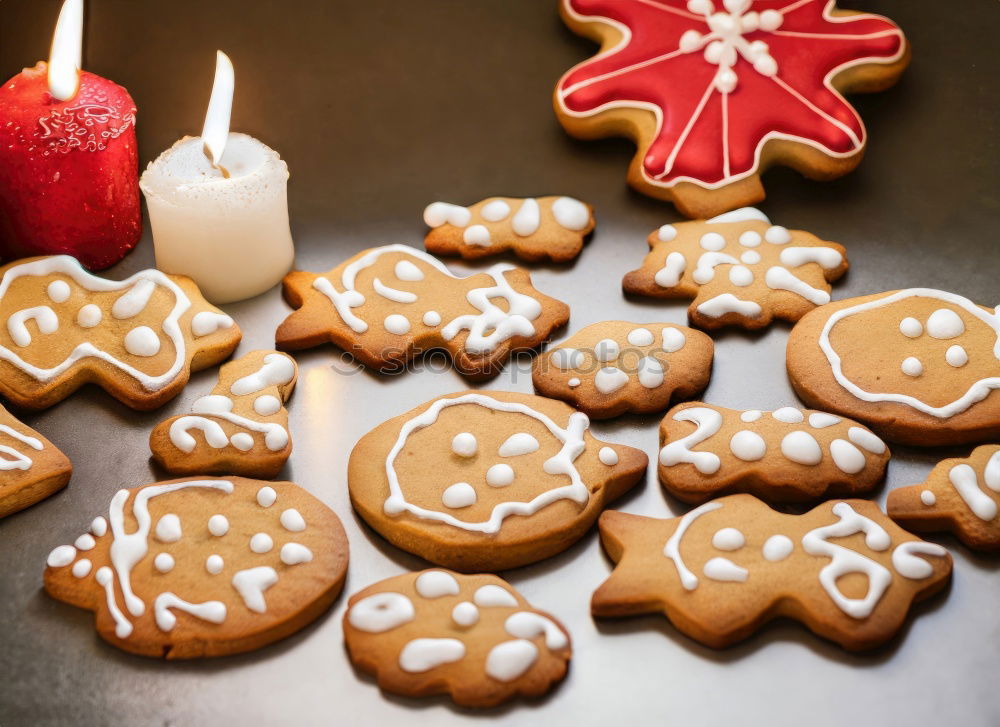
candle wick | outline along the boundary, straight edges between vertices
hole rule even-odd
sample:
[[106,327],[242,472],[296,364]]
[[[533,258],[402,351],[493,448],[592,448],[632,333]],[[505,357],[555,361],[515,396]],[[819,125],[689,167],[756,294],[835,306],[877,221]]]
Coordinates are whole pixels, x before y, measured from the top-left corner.
[[230,172],[223,166],[215,161],[212,151],[208,143],[206,141],[203,145],[203,152],[210,163],[214,168],[220,171],[224,179],[229,179],[231,176]]

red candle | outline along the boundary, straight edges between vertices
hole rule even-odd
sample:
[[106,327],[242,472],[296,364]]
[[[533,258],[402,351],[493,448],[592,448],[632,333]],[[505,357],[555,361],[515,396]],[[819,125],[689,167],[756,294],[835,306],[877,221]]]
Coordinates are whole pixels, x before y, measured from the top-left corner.
[[135,120],[136,106],[125,88],[90,72],[79,72],[79,87],[64,101],[53,96],[48,77],[48,64],[40,62],[33,68],[25,69],[0,88],[0,256],[4,261],[32,255],[70,254],[90,269],[103,269],[120,260],[140,240],[141,224]]

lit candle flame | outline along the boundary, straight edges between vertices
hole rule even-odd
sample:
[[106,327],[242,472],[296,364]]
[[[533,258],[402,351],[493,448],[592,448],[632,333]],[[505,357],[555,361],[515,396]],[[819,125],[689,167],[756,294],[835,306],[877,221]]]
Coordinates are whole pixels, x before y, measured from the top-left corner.
[[82,62],[83,18],[84,13],[83,0],[65,0],[60,11],[53,38],[48,66],[48,82],[50,94],[59,101],[67,101],[75,96],[79,87],[79,80]]
[[221,51],[217,51],[217,61],[213,88],[205,119],[202,134],[205,154],[211,163],[221,171],[226,178],[230,175],[220,164],[225,150],[230,128],[231,114],[234,93],[234,69],[231,61],[227,55]]

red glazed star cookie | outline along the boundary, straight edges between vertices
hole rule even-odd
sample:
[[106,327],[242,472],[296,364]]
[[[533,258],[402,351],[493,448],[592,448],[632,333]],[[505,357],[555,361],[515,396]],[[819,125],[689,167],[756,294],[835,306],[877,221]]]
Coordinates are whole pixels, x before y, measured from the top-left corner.
[[59,402],[84,384],[95,383],[131,408],[144,410],[157,408],[177,395],[188,381],[191,371],[212,366],[228,357],[240,342],[240,329],[229,316],[207,303],[192,280],[182,276],[171,276],[154,269],[143,270],[122,281],[112,281],[87,273],[75,259],[65,255],[22,260],[0,268],[0,393],[23,408],[42,409]]
[[988,551],[1000,550],[1000,445],[992,444],[978,447],[966,458],[944,460],[936,465],[924,484],[898,488],[890,492],[887,502],[887,514],[907,529],[919,532],[951,531],[970,548]]
[[68,458],[50,442],[38,433],[21,422],[0,405],[0,519],[36,503],[66,486],[71,477],[72,466]]
[[194,401],[191,414],[172,417],[158,425],[150,435],[150,446],[155,460],[169,472],[176,475],[201,474],[232,474],[261,478],[275,477],[291,454],[292,444],[288,429],[288,413],[283,404],[291,395],[297,376],[297,365],[289,355],[275,351],[260,350],[251,352],[223,366],[219,372],[219,383],[210,394]]
[[48,556],[44,579],[46,592],[57,599],[94,612],[97,631],[108,643],[135,654],[172,659],[211,657],[253,650],[290,635],[315,619],[331,605],[343,586],[348,562],[347,540],[337,515],[296,484],[229,477],[174,480],[117,492],[106,515],[97,516],[73,545],[59,545]]
[[469,391],[435,399],[388,421],[366,434],[352,451],[347,472],[351,503],[364,520],[390,542],[435,564],[466,572],[495,572],[539,561],[566,549],[586,533],[604,507],[639,482],[648,462],[645,453],[627,446],[606,444],[591,437],[588,417],[560,401],[524,394],[494,391]]
[[838,244],[822,240],[809,233],[773,225],[763,213],[753,208],[744,208],[710,219],[662,226],[648,236],[650,249],[641,268],[627,273],[623,280],[623,290],[628,293],[662,299],[694,298],[687,312],[691,322],[701,328],[714,329],[727,325],[737,325],[752,330],[764,327],[776,318],[795,322],[814,307],[830,302],[830,283],[844,275],[849,267],[844,248]]
[[511,250],[519,257],[529,261],[550,260],[554,262],[569,262],[581,252],[584,240],[595,226],[592,208],[579,200],[564,196],[549,196],[538,198],[520,198],[492,197],[468,207],[442,202],[433,202],[424,210],[424,222],[433,229],[425,237],[425,246],[429,252],[438,255],[459,255],[467,259],[478,259]]
[[755,410],[740,411],[694,402],[675,407],[663,418],[660,428],[659,478],[664,487],[677,498],[690,503],[700,503],[717,496],[741,492],[749,493],[773,502],[804,502],[826,497],[866,494],[884,478],[890,455],[885,443],[869,430],[848,419],[823,412],[784,407],[770,412]]
[[610,577],[592,596],[592,613],[598,617],[618,617],[662,612],[681,632],[711,647],[721,648],[745,639],[773,618],[785,617],[800,621],[813,632],[852,651],[874,648],[890,639],[901,628],[911,604],[941,590],[949,579],[953,562],[944,547],[915,538],[887,518],[873,502],[858,500],[829,501],[800,516],[778,513],[751,495],[738,494],[707,502],[681,517],[664,520],[611,511],[603,514],[599,521],[603,546],[617,565]]
[[351,597],[343,622],[346,646],[353,664],[377,677],[378,685],[388,692],[413,697],[447,694],[461,707],[489,707],[518,696],[539,697],[565,676],[572,650],[567,630],[548,613],[536,610],[506,582],[493,575],[464,575],[442,570],[427,570],[417,573],[408,573],[376,583]]
[[536,358],[533,364],[533,382],[536,391],[542,395],[565,400],[593,418],[607,418],[627,413],[653,413],[667,408],[672,400],[689,398],[703,391],[710,379],[714,347],[712,340],[705,334],[686,327],[663,323],[632,323],[621,321],[607,321],[586,327],[559,346]]
[[324,274],[293,271],[284,278],[284,297],[297,309],[278,327],[276,338],[278,350],[298,350],[332,342],[350,352],[367,365],[386,374],[399,372],[406,362],[434,348],[449,351],[459,372],[476,380],[496,376],[512,351],[536,348],[569,319],[569,308],[563,303],[543,295],[533,288],[527,270],[500,263],[470,277],[457,277],[435,257],[414,248],[398,244],[365,250]]
[[885,17],[840,9],[830,0],[560,0],[561,16],[573,31],[601,43],[601,53],[566,72],[555,89],[554,102],[557,115],[568,132],[581,138],[629,136],[639,147],[628,174],[629,183],[644,194],[672,201],[688,217],[706,217],[764,199],[760,176],[771,164],[787,165],[814,179],[829,179],[847,173],[859,163],[866,144],[865,126],[842,93],[881,91],[894,83],[909,62],[909,47],[900,29]]
[[922,447],[1000,439],[1000,337],[1000,311],[981,306],[959,295],[929,288],[913,288],[838,301],[812,311],[795,325],[789,337],[786,360],[789,378],[797,393],[809,406],[855,418],[890,440]]

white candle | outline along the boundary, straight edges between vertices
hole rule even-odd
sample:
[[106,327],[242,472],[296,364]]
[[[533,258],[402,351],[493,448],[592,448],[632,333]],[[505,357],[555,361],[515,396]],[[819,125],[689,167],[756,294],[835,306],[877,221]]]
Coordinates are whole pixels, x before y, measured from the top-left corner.
[[248,135],[228,131],[233,92],[233,72],[228,57],[219,52],[216,76],[202,137],[184,137],[149,165],[139,182],[146,199],[153,236],[157,267],[165,272],[186,275],[194,279],[207,299],[216,304],[246,299],[268,290],[282,279],[293,263],[294,249],[288,222],[287,193],[288,168],[275,151]]

